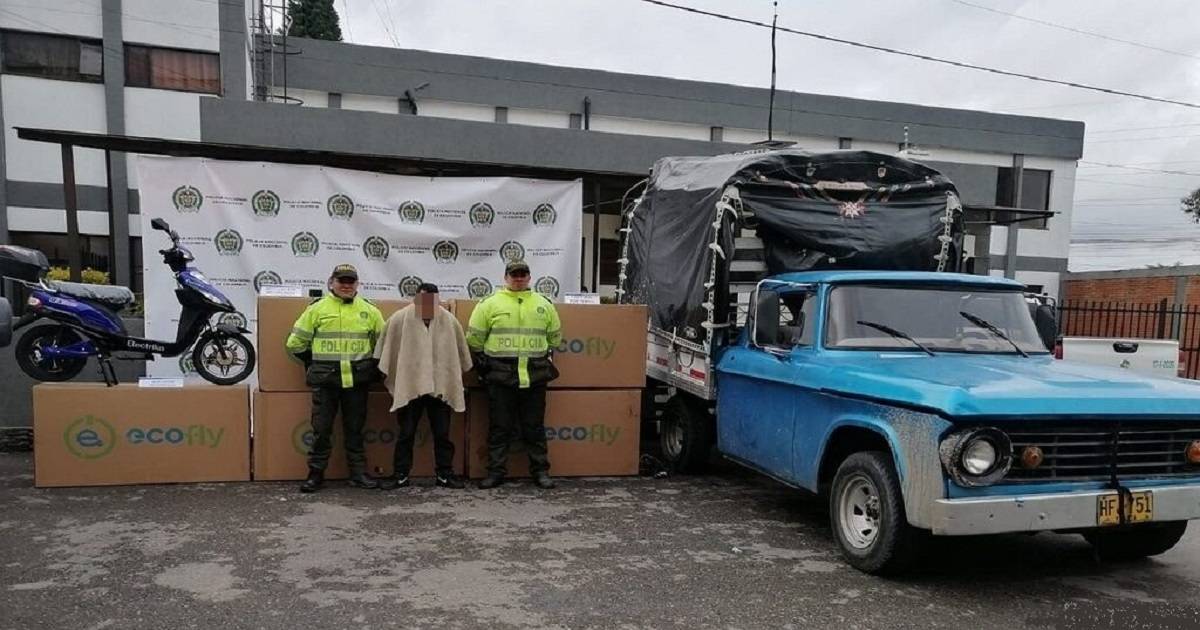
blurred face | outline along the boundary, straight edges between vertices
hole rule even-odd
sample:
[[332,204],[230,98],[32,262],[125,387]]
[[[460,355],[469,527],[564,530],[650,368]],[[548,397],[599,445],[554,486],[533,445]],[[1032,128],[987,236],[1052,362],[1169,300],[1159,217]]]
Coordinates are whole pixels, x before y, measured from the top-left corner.
[[438,303],[438,295],[434,293],[430,293],[422,291],[415,298],[415,303],[418,314],[420,318],[428,320],[433,318],[435,314],[435,309]]
[[352,298],[356,296],[358,288],[358,279],[350,277],[335,277],[330,280],[330,290],[337,296],[343,298]]
[[515,291],[522,291],[528,289],[530,279],[530,275],[528,271],[521,270],[517,270],[505,275],[505,278],[509,289]]

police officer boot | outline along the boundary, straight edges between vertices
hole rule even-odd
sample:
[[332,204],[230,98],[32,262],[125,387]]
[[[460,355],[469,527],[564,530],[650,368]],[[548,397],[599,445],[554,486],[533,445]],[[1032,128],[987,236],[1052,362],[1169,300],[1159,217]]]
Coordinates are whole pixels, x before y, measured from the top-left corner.
[[478,487],[481,489],[492,489],[497,487],[504,483],[504,477],[496,474],[488,474],[488,476],[479,482]]
[[352,473],[348,480],[350,486],[362,489],[375,489],[379,488],[379,483],[362,472]]
[[323,471],[315,469],[310,469],[308,476],[305,481],[301,484],[300,489],[301,493],[311,493],[315,492],[321,488],[323,484]]
[[557,485],[548,474],[544,472],[540,472],[535,474],[534,475],[534,482],[536,486],[542,489],[554,489]]

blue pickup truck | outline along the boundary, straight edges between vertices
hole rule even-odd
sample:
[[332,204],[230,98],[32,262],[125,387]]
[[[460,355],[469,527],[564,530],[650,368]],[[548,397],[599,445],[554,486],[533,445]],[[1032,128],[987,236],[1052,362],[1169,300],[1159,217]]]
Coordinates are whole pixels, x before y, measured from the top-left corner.
[[[927,189],[926,210],[913,214],[922,197],[862,204],[857,215],[836,206],[888,186],[885,169],[908,182],[941,182],[919,165],[889,156],[855,153],[813,157],[797,152],[781,156],[741,155],[715,170],[711,158],[689,158],[701,167],[659,162],[648,186],[628,211],[621,299],[651,305],[647,375],[672,394],[658,419],[663,455],[678,472],[698,470],[713,451],[788,485],[827,496],[833,535],[847,563],[867,573],[897,573],[917,562],[927,537],[1045,531],[1080,532],[1105,560],[1132,559],[1166,552],[1181,539],[1189,519],[1200,518],[1200,385],[1186,380],[1150,378],[1123,370],[1057,361],[1047,347],[1046,310],[1031,309],[1022,285],[1014,280],[955,272],[960,244],[955,214],[962,211],[947,183]],[[681,239],[663,241],[696,206],[705,211],[706,229],[693,237],[705,252],[695,260],[655,269],[660,248],[677,261],[692,249]],[[895,260],[908,258],[924,269],[839,269],[847,259],[862,253]],[[758,277],[738,276],[738,252],[747,250],[746,225],[765,243],[754,257]],[[825,168],[830,194],[795,205],[795,180],[801,188]],[[794,262],[805,258],[822,262],[794,272],[762,273],[764,262]],[[753,188],[778,161],[785,163],[782,188]],[[822,242],[802,242],[805,233],[822,231],[820,212],[837,213]],[[903,232],[900,221],[925,225],[926,237]],[[793,225],[788,232],[771,212],[782,208]],[[699,276],[694,299],[688,298],[689,275]],[[880,216],[898,207],[889,224]],[[692,197],[676,203],[681,189]],[[857,219],[875,213],[875,223]]]

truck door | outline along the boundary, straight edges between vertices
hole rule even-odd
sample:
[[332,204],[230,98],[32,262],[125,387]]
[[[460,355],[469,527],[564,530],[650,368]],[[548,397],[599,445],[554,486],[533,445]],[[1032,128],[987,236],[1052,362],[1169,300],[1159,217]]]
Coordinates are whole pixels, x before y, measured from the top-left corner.
[[722,358],[719,366],[718,425],[718,446],[723,453],[785,481],[795,481],[794,450],[795,431],[802,399],[794,383],[805,362],[795,360],[794,354],[812,346],[816,298],[810,285],[760,285],[751,302],[753,308],[744,342],[730,348]]

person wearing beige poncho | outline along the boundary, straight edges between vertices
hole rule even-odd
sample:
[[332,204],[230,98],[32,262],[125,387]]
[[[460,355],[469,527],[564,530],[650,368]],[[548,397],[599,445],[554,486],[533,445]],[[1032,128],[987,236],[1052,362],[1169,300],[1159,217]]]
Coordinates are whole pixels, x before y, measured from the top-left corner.
[[409,485],[415,435],[422,415],[428,414],[434,439],[436,486],[463,489],[464,483],[455,476],[452,468],[455,446],[450,437],[451,413],[465,411],[463,373],[471,368],[472,362],[462,326],[451,313],[437,304],[438,286],[423,282],[412,304],[398,311],[389,318],[385,329],[376,346],[375,354],[387,388],[393,397],[392,411],[396,412],[399,430],[395,446],[393,476],[381,481],[381,488],[391,490]]

